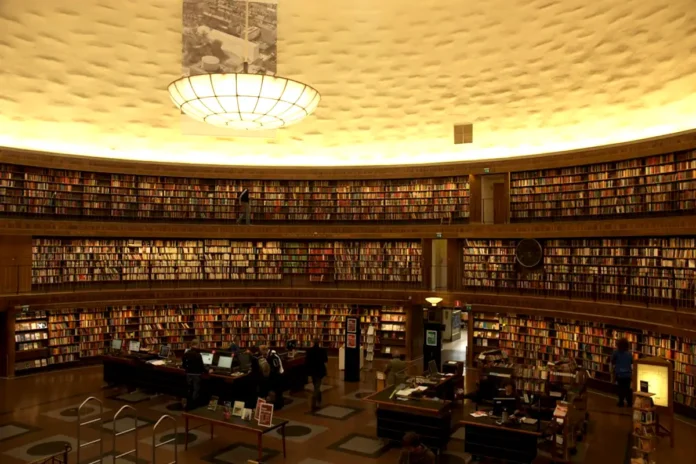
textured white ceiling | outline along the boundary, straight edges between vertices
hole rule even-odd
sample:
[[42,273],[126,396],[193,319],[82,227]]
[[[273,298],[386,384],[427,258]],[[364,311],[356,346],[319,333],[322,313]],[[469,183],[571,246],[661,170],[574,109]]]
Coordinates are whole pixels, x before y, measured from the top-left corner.
[[[312,84],[324,97],[315,114],[297,125],[278,131],[273,139],[182,135],[180,116],[167,95],[166,85],[181,74],[181,2],[176,0],[0,0],[0,145],[65,153],[175,162],[258,165],[334,165],[418,163],[493,158],[555,151],[646,138],[696,127],[696,2],[692,0],[282,0],[279,4],[279,74]],[[452,123],[474,122],[475,144],[453,146]]]

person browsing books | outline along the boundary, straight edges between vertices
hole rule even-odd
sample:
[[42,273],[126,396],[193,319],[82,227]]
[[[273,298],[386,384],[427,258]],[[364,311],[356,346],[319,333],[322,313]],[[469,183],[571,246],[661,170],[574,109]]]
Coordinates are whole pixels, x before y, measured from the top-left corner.
[[240,214],[237,220],[237,224],[240,224],[243,218],[247,219],[245,224],[250,225],[250,212],[251,214],[250,203],[249,190],[244,187],[238,196],[238,201],[241,209]]
[[629,406],[631,405],[632,395],[632,387],[631,389],[633,356],[629,348],[629,341],[625,338],[621,338],[617,343],[616,349],[611,356],[612,380],[616,382],[618,387],[618,407],[624,407],[624,402]]

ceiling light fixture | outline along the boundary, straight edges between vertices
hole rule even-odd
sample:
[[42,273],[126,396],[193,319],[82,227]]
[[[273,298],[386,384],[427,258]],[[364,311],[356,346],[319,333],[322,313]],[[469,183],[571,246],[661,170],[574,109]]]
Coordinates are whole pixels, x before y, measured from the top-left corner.
[[182,77],[169,85],[168,90],[174,103],[181,111],[194,119],[216,126],[240,130],[257,130],[274,129],[297,123],[312,113],[318,105],[321,98],[319,92],[310,86],[294,80],[281,77],[262,74],[249,74],[248,66],[249,0],[246,0],[245,55],[242,73],[213,73]]
[[438,303],[440,303],[443,299],[439,297],[429,297],[425,299],[427,302],[431,303],[433,307],[436,307]]

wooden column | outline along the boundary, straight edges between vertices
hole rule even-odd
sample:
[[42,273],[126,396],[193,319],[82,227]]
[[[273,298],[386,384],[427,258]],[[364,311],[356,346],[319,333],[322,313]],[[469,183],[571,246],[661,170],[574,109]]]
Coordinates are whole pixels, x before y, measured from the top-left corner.
[[15,329],[14,312],[10,310],[0,312],[0,377],[14,377],[15,355],[15,348],[14,335]]
[[451,292],[461,290],[462,272],[462,260],[461,243],[459,239],[448,239],[447,248],[447,290]]
[[469,223],[482,223],[482,196],[481,175],[469,175],[470,195],[470,210]]
[[32,240],[32,236],[0,236],[0,294],[14,294],[27,292],[31,291]]
[[422,239],[422,254],[423,288],[430,290],[432,286],[432,281],[433,277],[432,272],[433,259],[432,252],[432,239]]
[[407,319],[407,341],[406,345],[407,349],[406,355],[409,360],[413,360],[421,358],[423,355],[423,337],[424,325],[422,304],[412,303],[405,308],[408,314]]

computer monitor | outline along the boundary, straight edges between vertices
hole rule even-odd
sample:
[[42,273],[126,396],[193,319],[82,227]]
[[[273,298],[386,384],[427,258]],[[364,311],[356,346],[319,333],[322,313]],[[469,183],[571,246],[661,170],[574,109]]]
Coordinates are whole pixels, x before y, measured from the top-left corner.
[[232,357],[230,356],[220,356],[218,360],[218,362],[217,367],[225,369],[231,369],[232,365]]
[[129,352],[139,352],[140,350],[140,341],[138,340],[130,340],[129,343]]
[[509,414],[514,414],[517,399],[510,397],[498,397],[493,399],[493,415],[498,417],[502,416],[503,410],[506,409]]
[[428,364],[428,368],[430,376],[431,375],[437,375],[439,371],[438,370],[437,364],[435,360],[430,360]]
[[167,345],[162,345],[160,349],[159,356],[160,358],[164,358],[165,359],[169,357],[170,353],[170,347]]
[[202,358],[203,362],[204,365],[208,366],[212,365],[213,361],[213,357],[214,357],[213,353],[201,353]]
[[115,339],[111,341],[111,349],[115,351],[121,350],[122,346],[122,340],[118,339]]

